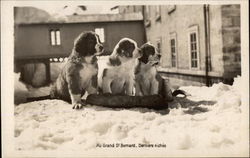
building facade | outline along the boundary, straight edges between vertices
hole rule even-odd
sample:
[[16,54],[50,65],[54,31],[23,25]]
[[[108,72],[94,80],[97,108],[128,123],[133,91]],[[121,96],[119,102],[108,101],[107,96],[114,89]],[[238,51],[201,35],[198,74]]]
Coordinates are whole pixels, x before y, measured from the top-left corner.
[[[86,15],[73,15],[55,19],[44,12],[35,8],[25,7],[15,8],[15,28],[14,32],[15,36],[14,51],[15,64],[16,72],[21,72],[21,79],[27,83],[32,84],[31,79],[37,71],[34,63],[41,63],[45,64],[46,74],[40,76],[46,76],[48,84],[50,81],[50,60],[54,61],[59,61],[60,58],[68,57],[72,50],[74,41],[77,36],[84,31],[93,31],[99,34],[101,42],[103,43],[106,54],[111,54],[113,49],[120,39],[127,37],[133,39],[138,42],[139,46],[145,43],[145,33],[143,21],[143,17],[141,13],[111,14],[92,15],[94,14]],[[36,86],[44,85],[42,83]]]
[[210,85],[214,83],[222,81],[231,84],[234,77],[241,74],[241,50],[240,43],[241,39],[240,32],[240,5],[164,5],[158,6],[123,6],[119,7],[120,13],[142,12],[144,16],[144,24],[146,32],[146,38],[157,47],[162,55],[161,63],[158,71],[169,80],[170,84],[174,86],[185,85]]

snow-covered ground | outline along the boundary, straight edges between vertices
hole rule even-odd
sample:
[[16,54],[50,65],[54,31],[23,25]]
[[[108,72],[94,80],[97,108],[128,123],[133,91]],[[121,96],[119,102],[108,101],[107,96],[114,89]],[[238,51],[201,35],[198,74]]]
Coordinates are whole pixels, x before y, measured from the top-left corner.
[[[107,149],[103,144],[114,144],[118,143],[127,144],[136,144],[138,150],[147,150],[151,147],[142,147],[141,149],[139,144],[149,145],[162,144],[161,146],[152,148],[159,150],[163,153],[178,153],[182,152],[201,153],[207,153],[233,155],[238,155],[241,150],[245,150],[242,144],[248,142],[242,134],[241,119],[242,111],[240,91],[241,83],[241,78],[237,77],[233,86],[226,85],[221,83],[215,84],[211,87],[180,87],[192,95],[186,98],[178,98],[169,105],[175,107],[181,107],[171,109],[169,114],[164,114],[164,111],[157,111],[137,108],[131,109],[112,109],[88,105],[84,108],[80,110],[73,110],[71,105],[65,102],[58,100],[46,100],[20,104],[15,107],[15,149],[23,151],[27,150],[38,151],[52,150],[55,151],[75,151],[79,152],[92,151],[99,149],[98,144]],[[19,91],[25,92],[26,95],[37,95],[46,93],[48,87],[40,89],[31,89],[29,92],[21,83],[17,83]],[[121,148],[110,147],[117,151],[127,150],[128,147]]]

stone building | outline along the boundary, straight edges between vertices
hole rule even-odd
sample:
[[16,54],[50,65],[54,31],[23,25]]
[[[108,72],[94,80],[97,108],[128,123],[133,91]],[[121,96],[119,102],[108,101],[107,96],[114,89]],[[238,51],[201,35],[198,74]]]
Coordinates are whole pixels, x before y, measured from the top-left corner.
[[210,85],[214,83],[222,81],[225,83],[231,84],[234,77],[241,74],[241,49],[240,45],[241,41],[240,30],[240,5],[164,5],[158,6],[119,6],[119,12],[121,13],[142,12],[144,16],[144,24],[146,32],[146,38],[157,47],[162,55],[161,63],[158,71],[171,82],[169,83],[174,86],[187,85]]

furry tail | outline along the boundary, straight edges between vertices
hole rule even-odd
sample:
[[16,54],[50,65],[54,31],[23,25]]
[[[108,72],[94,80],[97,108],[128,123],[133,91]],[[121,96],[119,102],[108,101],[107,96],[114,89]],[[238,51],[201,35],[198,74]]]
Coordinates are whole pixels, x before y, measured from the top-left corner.
[[189,94],[183,90],[177,89],[172,92],[172,91],[170,87],[167,82],[165,82],[163,81],[162,83],[164,88],[162,88],[162,94],[163,96],[167,102],[170,102],[174,100],[174,96],[175,97],[179,94],[181,94],[185,96],[183,97],[190,96],[190,94]]
[[27,98],[27,102],[37,101],[41,100],[52,99],[50,95],[47,95],[47,96],[33,97],[31,97]]
[[185,96],[185,97],[188,96],[189,96],[189,94],[183,90],[177,89],[173,91],[172,94],[174,96],[178,96],[176,95],[181,94]]

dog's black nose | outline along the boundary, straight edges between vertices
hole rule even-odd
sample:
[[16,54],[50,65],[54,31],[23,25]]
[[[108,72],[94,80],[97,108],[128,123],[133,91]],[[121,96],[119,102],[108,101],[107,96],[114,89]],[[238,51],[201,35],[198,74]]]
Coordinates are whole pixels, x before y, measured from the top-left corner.
[[161,58],[161,54],[158,54],[157,57],[160,58]]
[[100,51],[102,51],[103,50],[103,46],[99,46]]

